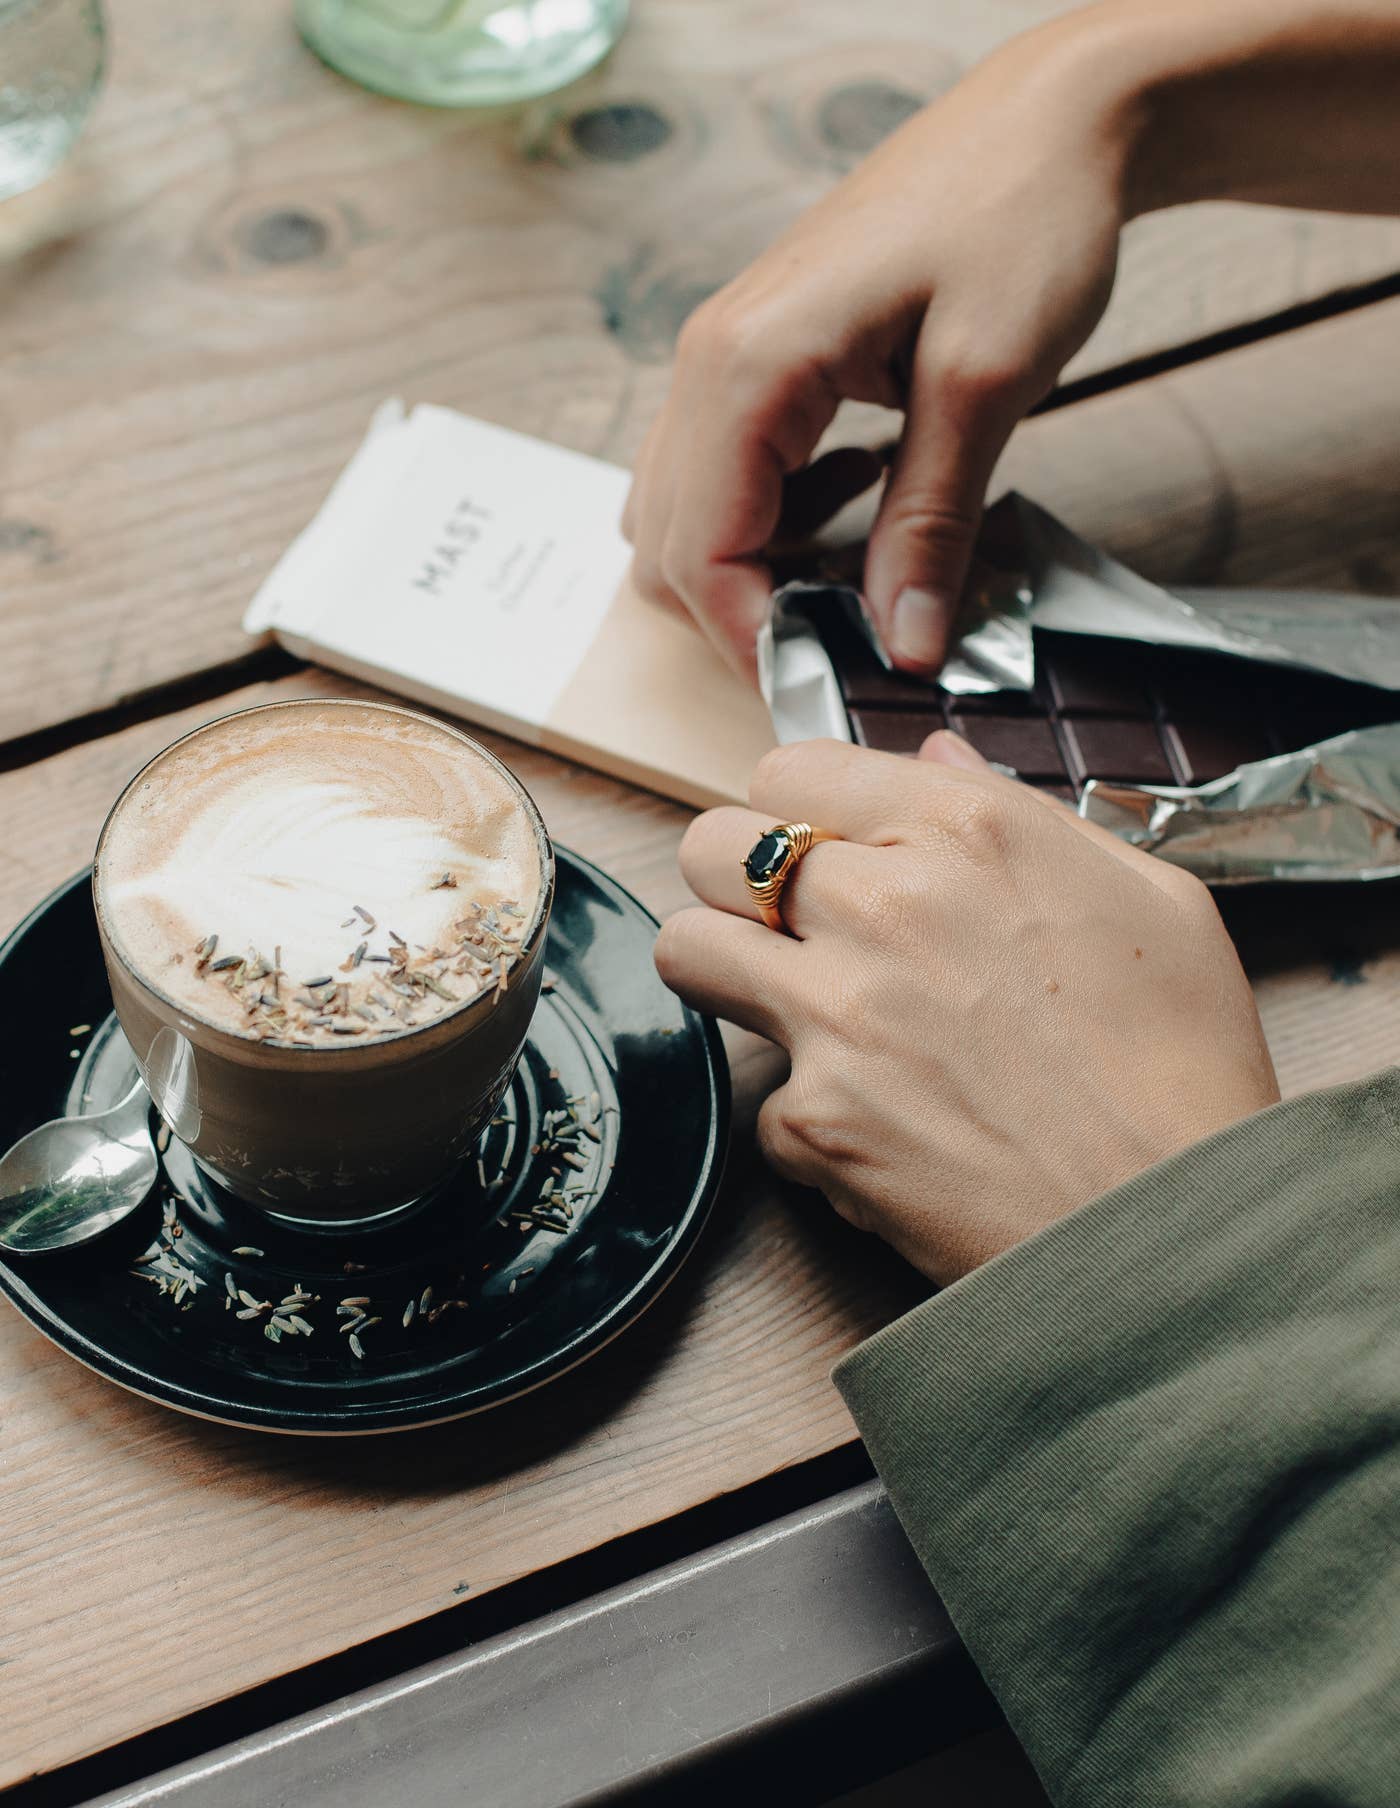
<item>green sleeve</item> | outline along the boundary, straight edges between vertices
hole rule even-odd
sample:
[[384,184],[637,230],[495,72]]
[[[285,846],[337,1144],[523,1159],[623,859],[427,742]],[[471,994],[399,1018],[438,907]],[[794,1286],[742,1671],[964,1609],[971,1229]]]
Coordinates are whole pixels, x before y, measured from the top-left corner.
[[843,1359],[835,1375],[918,1554],[1055,1803],[1072,1808],[1395,1808],[1400,1802],[1400,1070],[1274,1107],[1154,1167],[920,1305]]

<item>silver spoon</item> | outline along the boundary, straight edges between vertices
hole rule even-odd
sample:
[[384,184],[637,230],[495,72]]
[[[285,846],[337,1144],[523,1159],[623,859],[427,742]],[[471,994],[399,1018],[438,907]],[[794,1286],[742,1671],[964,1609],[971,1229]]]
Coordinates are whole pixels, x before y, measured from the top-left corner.
[[0,1250],[26,1255],[74,1247],[101,1235],[133,1212],[148,1194],[158,1174],[158,1158],[149,1133],[149,1094],[140,1079],[120,1103],[104,1113],[51,1120],[25,1135],[0,1161]]

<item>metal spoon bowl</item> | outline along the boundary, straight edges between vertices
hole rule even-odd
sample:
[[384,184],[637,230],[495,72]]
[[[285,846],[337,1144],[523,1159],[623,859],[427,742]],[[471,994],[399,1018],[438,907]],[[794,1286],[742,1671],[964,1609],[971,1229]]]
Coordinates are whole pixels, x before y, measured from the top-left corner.
[[157,1178],[159,1162],[149,1131],[149,1094],[140,1080],[117,1106],[97,1115],[53,1119],[25,1135],[0,1161],[0,1250],[21,1256],[76,1247],[104,1234],[139,1208]]

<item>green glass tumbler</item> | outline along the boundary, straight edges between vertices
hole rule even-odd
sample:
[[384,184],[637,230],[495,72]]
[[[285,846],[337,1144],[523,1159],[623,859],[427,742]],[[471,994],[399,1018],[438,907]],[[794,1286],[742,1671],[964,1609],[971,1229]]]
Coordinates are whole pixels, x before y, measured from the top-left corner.
[[296,0],[296,19],[303,38],[323,61],[358,84],[398,98],[447,107],[499,106],[525,101],[562,87],[590,70],[614,46],[626,22],[629,0]]
[[81,130],[103,75],[105,44],[103,17],[99,0],[0,0],[0,201],[34,187],[62,163]]

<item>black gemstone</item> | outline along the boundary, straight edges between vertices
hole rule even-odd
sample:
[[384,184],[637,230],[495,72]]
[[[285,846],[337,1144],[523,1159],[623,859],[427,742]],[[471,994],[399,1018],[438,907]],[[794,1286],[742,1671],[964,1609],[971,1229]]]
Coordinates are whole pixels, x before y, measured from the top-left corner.
[[748,878],[757,885],[774,877],[786,860],[790,845],[786,837],[776,833],[768,833],[761,837],[751,850],[745,861],[745,871]]

